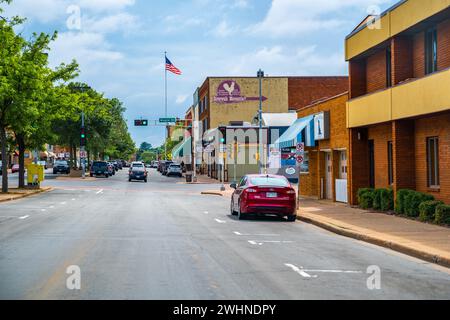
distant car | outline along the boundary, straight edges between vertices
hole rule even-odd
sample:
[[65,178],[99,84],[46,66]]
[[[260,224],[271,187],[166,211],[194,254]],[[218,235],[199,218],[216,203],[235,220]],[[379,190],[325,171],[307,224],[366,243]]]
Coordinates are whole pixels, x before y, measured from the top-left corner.
[[108,167],[110,176],[112,176],[116,174],[116,171],[114,166],[111,162],[107,162]]
[[20,169],[20,168],[19,164],[15,164],[11,167],[11,171],[14,175],[14,173],[18,173]]
[[66,174],[70,174],[70,167],[67,161],[63,160],[57,160],[53,168],[53,174],[63,173]]
[[158,168],[159,162],[157,161],[152,161],[151,166],[151,168]]
[[172,176],[177,176],[182,177],[182,168],[180,164],[175,164],[173,163],[168,167],[166,175],[169,177]]
[[162,169],[161,173],[164,175],[167,175],[167,171],[171,164],[173,164],[173,162],[171,161],[164,161],[163,166],[162,164]]
[[91,177],[98,176],[103,176],[107,178],[109,178],[110,174],[110,168],[107,162],[101,161],[94,161],[90,169],[90,175]]
[[47,162],[45,161],[38,161],[38,165],[44,166],[45,169],[48,169]]
[[145,167],[148,169],[152,168],[151,164],[145,164]]
[[297,199],[296,192],[287,179],[283,176],[271,175],[247,175],[242,178],[239,184],[232,184],[231,187],[235,190],[232,196],[230,208],[232,215],[238,215],[239,220],[246,218],[249,214],[256,215],[276,215],[280,217],[287,217],[288,221],[294,222],[296,219]]
[[130,169],[129,174],[129,182],[131,182],[134,180],[143,180],[146,184],[148,180],[148,174],[146,169],[144,165],[142,164],[136,164]]

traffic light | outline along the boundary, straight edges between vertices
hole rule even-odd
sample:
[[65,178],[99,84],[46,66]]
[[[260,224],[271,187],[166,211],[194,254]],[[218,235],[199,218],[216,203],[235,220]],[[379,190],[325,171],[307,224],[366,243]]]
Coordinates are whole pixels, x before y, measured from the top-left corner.
[[86,146],[86,132],[84,127],[81,128],[80,137],[80,146]]
[[148,126],[148,120],[135,120],[135,126],[138,127],[144,127]]

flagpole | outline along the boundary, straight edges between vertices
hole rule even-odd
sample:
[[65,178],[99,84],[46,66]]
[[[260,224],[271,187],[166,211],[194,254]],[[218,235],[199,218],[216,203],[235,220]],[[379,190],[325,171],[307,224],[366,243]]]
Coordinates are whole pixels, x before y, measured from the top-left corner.
[[[165,72],[165,118],[167,118],[168,114],[168,109],[167,111],[168,105],[167,100],[168,102],[167,93],[167,69],[166,65],[167,57],[167,52],[165,52],[164,66]],[[168,131],[168,124],[166,127],[166,132],[165,151],[165,160],[167,160],[167,149]]]

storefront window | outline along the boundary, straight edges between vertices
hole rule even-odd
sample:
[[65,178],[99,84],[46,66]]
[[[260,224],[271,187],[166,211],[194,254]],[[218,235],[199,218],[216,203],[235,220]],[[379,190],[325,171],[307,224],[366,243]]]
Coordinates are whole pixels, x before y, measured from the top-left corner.
[[305,152],[304,155],[304,161],[302,165],[300,167],[300,172],[304,174],[307,173],[309,173],[309,152]]
[[427,138],[427,151],[428,173],[428,187],[440,187],[439,172],[439,138],[437,137]]

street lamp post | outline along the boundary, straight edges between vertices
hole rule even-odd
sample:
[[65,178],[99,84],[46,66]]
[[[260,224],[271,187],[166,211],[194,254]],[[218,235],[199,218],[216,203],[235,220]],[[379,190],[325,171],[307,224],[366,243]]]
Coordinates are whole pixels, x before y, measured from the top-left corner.
[[259,80],[259,116],[258,114],[259,122],[259,142],[258,147],[259,145],[258,158],[260,171],[260,175],[264,173],[263,163],[262,159],[263,159],[264,148],[263,147],[263,142],[262,121],[262,104],[263,100],[262,95],[262,81],[264,77],[264,73],[261,69],[257,72],[257,76]]

